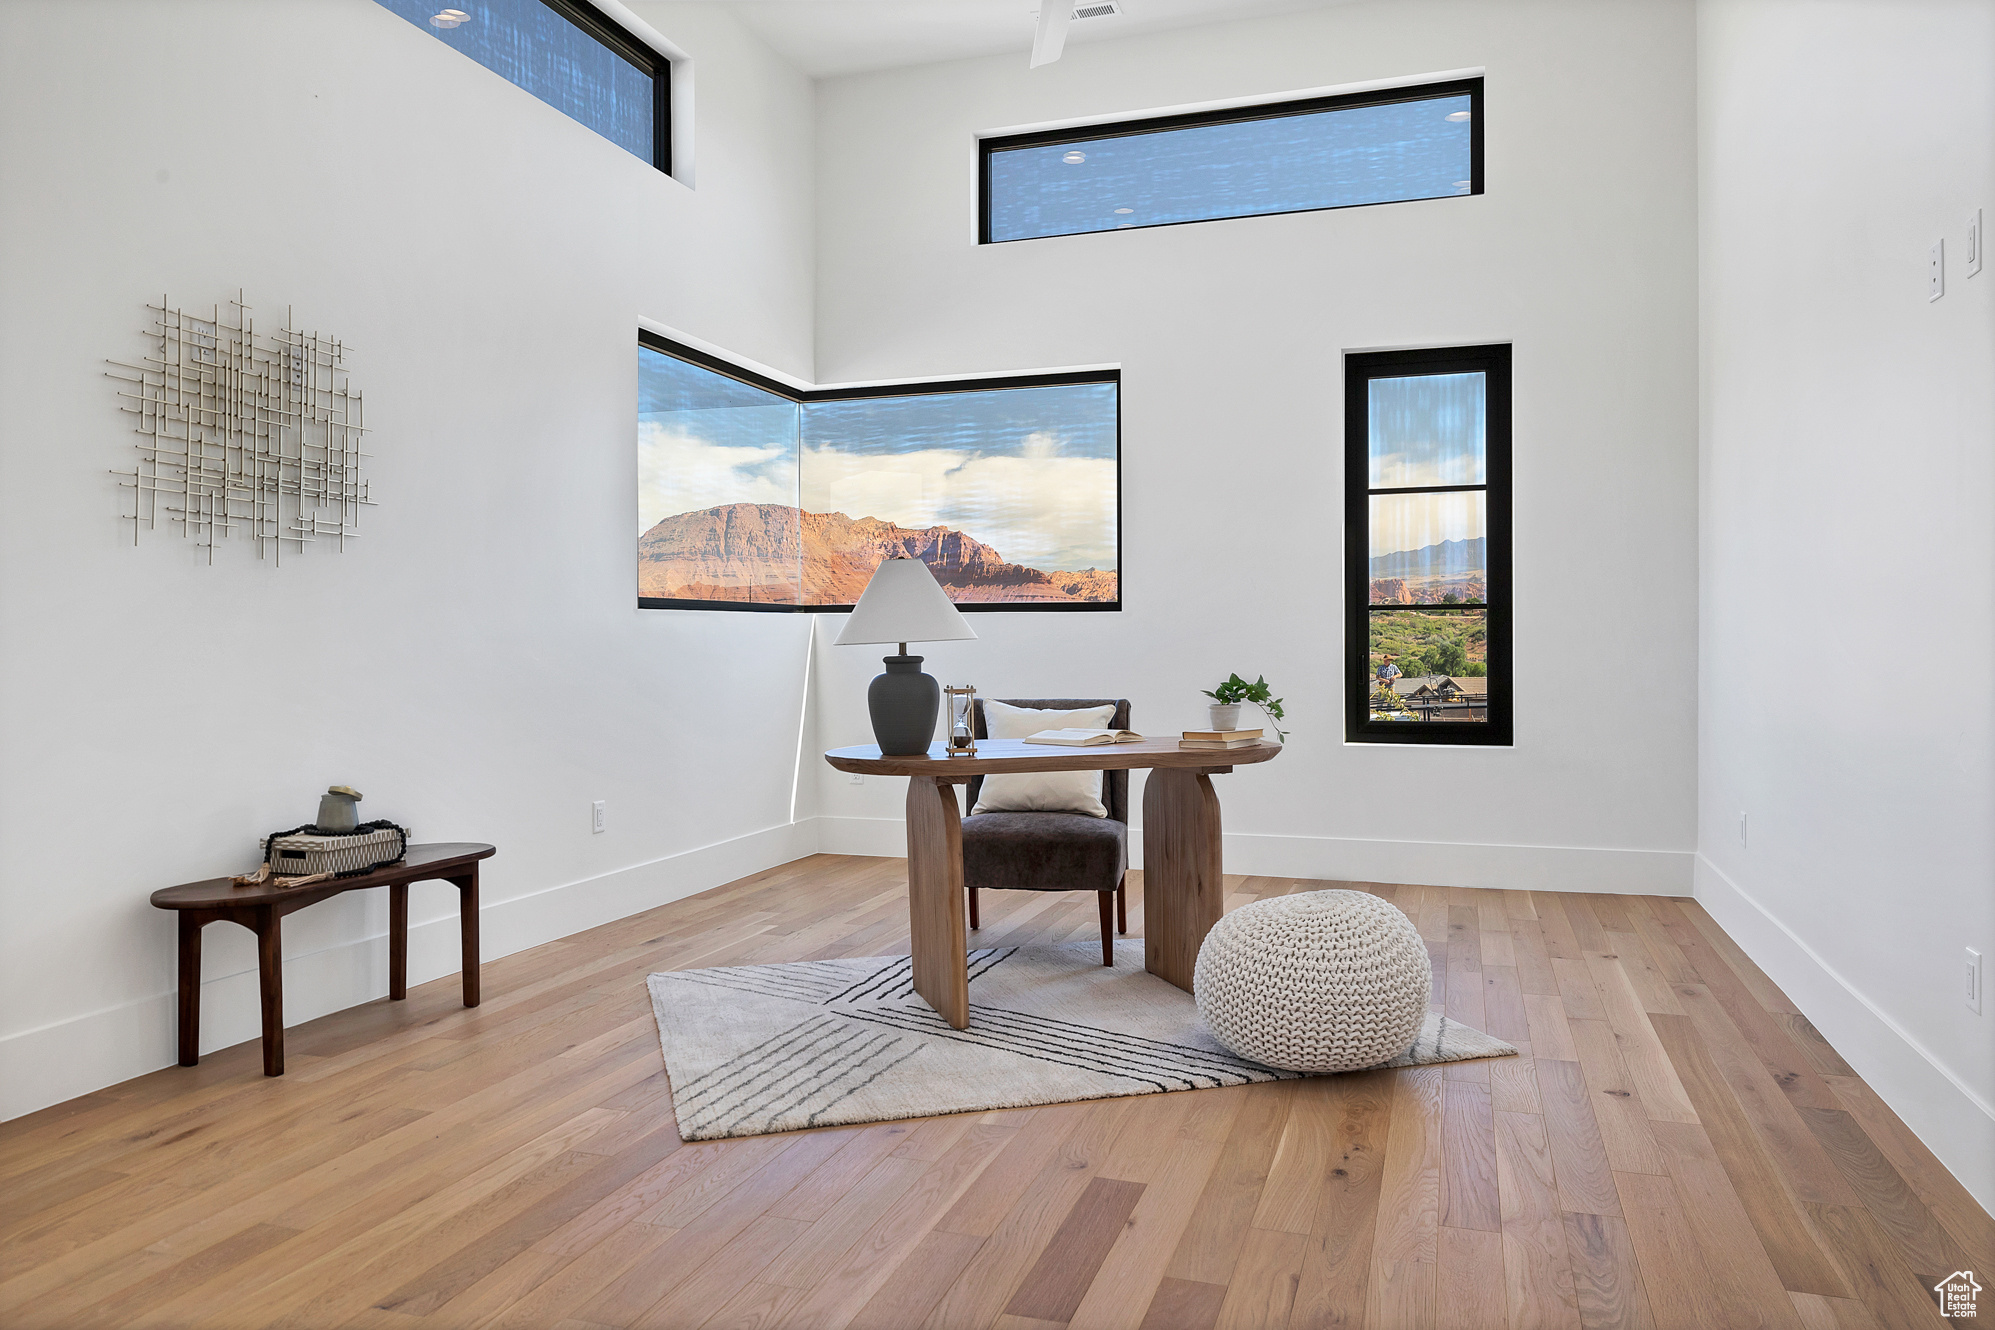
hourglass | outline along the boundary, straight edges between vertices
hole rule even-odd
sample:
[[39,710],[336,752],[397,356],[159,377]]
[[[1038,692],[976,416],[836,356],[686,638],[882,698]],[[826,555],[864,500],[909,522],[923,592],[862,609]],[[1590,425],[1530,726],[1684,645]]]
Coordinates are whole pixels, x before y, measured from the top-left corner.
[[974,685],[947,686],[943,690],[947,698],[949,717],[949,735],[946,751],[949,756],[974,755],[976,750],[973,734],[973,700],[975,696]]

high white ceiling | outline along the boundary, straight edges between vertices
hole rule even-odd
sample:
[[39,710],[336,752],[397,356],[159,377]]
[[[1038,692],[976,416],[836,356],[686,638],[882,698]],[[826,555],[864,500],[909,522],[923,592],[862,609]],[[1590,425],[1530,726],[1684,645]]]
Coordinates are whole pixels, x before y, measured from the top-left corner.
[[[1016,51],[1023,70],[1032,48],[1037,0],[729,0],[731,8],[772,47],[810,76],[819,78]],[[1073,22],[1067,31],[1068,46],[1141,33],[1323,7],[1349,0],[1123,0],[1123,15]]]

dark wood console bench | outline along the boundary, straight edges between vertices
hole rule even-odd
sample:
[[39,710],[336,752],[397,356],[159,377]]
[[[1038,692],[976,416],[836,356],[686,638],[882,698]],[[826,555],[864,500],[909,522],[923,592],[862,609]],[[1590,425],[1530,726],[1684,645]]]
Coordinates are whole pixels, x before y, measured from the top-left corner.
[[237,887],[226,877],[161,889],[150,896],[153,906],[178,912],[178,1034],[180,1066],[198,1064],[202,929],[208,923],[226,920],[249,928],[258,938],[264,1074],[278,1077],[284,1070],[280,919],[285,915],[347,891],[386,886],[390,893],[390,999],[401,1000],[406,994],[409,883],[443,879],[460,889],[463,1002],[468,1008],[479,1005],[478,864],[495,853],[493,845],[466,843],[410,845],[403,860],[354,877],[330,879],[289,888],[265,884]]

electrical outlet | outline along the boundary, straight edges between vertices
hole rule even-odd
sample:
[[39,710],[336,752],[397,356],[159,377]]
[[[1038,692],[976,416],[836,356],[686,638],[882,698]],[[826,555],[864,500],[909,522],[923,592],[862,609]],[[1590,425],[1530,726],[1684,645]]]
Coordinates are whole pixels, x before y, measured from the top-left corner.
[[862,786],[865,782],[865,777],[862,773],[848,773],[848,784],[855,786]]
[[1966,977],[1964,994],[1967,1007],[1978,1015],[1982,1010],[1982,984],[1981,953],[1973,948],[1965,948]]
[[1965,276],[1974,276],[1981,271],[1983,259],[1982,209],[1977,208],[1970,213],[1968,218],[1965,257]]
[[1748,845],[1748,820],[1747,813],[1743,810],[1739,813],[1738,828],[1738,834],[1742,848]]
[[599,800],[592,802],[592,833],[597,834],[605,832],[606,828],[606,801]]
[[1928,302],[1937,301],[1944,293],[1944,239],[1934,242],[1929,252]]

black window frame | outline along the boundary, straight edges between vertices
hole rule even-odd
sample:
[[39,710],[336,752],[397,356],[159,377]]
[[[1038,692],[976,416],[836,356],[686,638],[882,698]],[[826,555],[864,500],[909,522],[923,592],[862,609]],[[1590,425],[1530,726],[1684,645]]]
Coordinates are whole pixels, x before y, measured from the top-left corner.
[[[1472,197],[1484,193],[1484,77],[1475,77],[1333,95],[987,137],[979,140],[978,187],[978,243],[982,245],[1014,243],[1172,226],[1194,225],[1314,212],[1437,201],[1443,198]],[[1249,122],[1346,109],[1463,96],[1470,97],[1470,187],[1469,194],[1223,215],[1218,217],[1132,224],[1093,231],[1063,232],[1048,236],[1023,236],[1001,241],[991,239],[991,164],[994,153],[1023,148],[1083,142],[1213,124]]]
[[[1511,346],[1507,343],[1400,351],[1345,353],[1345,466],[1346,742],[1357,743],[1514,746],[1514,679],[1513,662]],[[1374,494],[1475,491],[1485,492],[1485,555],[1486,710],[1484,721],[1371,721],[1371,651],[1370,500]],[[1369,385],[1371,379],[1477,372],[1485,374],[1485,473],[1482,485],[1370,486]]]
[[568,20],[610,50],[651,77],[653,89],[653,143],[652,166],[669,177],[672,170],[671,139],[671,90],[672,60],[638,38],[619,23],[587,0],[540,0],[543,4]]
[[[1121,380],[1119,368],[1041,373],[803,390],[733,363],[721,357],[640,328],[637,341],[641,347],[677,358],[802,405],[822,401],[882,398],[1093,383],[1116,384],[1115,456],[1116,548],[1118,598],[1112,601],[1084,602],[957,602],[956,608],[963,613],[1065,613],[1120,612],[1123,556]],[[638,596],[639,609],[709,610],[764,613],[848,613],[854,605],[797,605]]]

